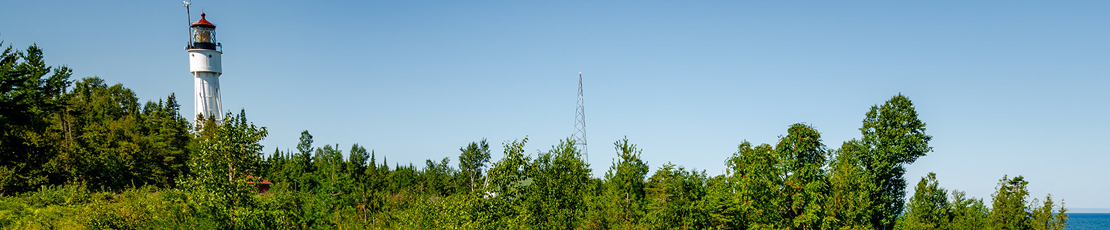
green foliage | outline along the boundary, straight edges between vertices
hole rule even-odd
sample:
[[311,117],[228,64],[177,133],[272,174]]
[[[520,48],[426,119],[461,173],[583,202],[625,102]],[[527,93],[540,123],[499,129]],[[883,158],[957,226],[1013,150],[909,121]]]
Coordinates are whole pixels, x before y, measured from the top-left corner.
[[340,192],[340,187],[353,182],[344,172],[346,164],[342,156],[342,152],[332,145],[325,145],[324,147],[316,149],[312,166],[313,172],[311,180],[315,186],[312,190],[319,194],[335,194]]
[[1031,224],[1030,222],[1031,229],[1038,230],[1062,230],[1067,224],[1068,215],[1066,213],[1067,210],[1062,203],[1059,205],[1059,209],[1055,210],[1056,206],[1052,200],[1051,193],[1044,198],[1043,203],[1038,202],[1038,200],[1034,200],[1031,209]]
[[829,175],[825,168],[828,152],[820,141],[820,133],[810,126],[798,123],[791,126],[775,147],[765,144],[753,147],[748,141],[741,144],[737,153],[729,159],[730,176],[726,181],[732,185],[734,207],[717,208],[727,216],[733,216],[732,220],[726,220],[721,217],[715,217],[723,225],[734,225],[738,227],[769,228],[816,229],[835,225],[836,221],[835,217],[826,216],[828,195],[831,191]]
[[178,114],[179,105],[172,94],[164,100],[140,104],[133,91],[118,84],[109,86],[101,79],[93,77],[80,80],[69,92],[71,70],[65,67],[46,67],[41,49],[33,45],[24,52],[15,51],[9,45],[0,56],[0,195],[33,190],[43,185],[82,182],[91,187],[112,190],[148,185],[166,188],[175,187],[174,178],[189,170],[184,164],[189,154],[186,146],[191,140],[187,121]]
[[989,222],[992,229],[1063,229],[1066,225],[1068,216],[1066,213],[1067,209],[1061,204],[1057,210],[1053,213],[1056,206],[1052,200],[1051,195],[1046,196],[1042,203],[1036,199],[1027,203],[1029,194],[1027,188],[1028,182],[1021,176],[1010,178],[1004,176],[999,182],[996,192],[992,195],[993,201],[993,207],[990,211]]
[[705,173],[692,170],[688,171],[681,167],[668,163],[658,170],[649,178],[645,186],[646,194],[646,212],[643,220],[651,229],[700,229],[707,228],[710,224],[710,216],[700,204],[705,196],[705,183],[707,179]]
[[949,224],[949,229],[987,229],[989,225],[989,219],[990,211],[988,207],[983,203],[982,199],[967,198],[965,193],[957,190],[952,192],[952,198],[948,206],[950,209],[951,220]]
[[470,192],[474,192],[482,184],[484,167],[490,162],[490,154],[489,145],[485,139],[480,142],[472,142],[464,148],[460,148],[461,154],[459,157],[459,169],[461,174],[465,180]]
[[895,224],[895,218],[903,211],[906,184],[904,176],[905,170],[904,166],[913,163],[918,158],[924,156],[932,149],[928,144],[932,137],[925,134],[926,124],[920,120],[912,103],[907,97],[900,94],[893,97],[882,105],[872,106],[863,121],[861,144],[863,144],[867,153],[860,156],[864,166],[880,189],[871,198],[874,202],[872,223],[876,228],[889,229]]
[[780,192],[787,200],[788,204],[784,218],[789,221],[791,227],[799,229],[816,229],[820,227],[824,216],[823,204],[825,199],[822,195],[827,194],[828,188],[827,176],[824,167],[826,160],[826,151],[820,140],[820,134],[810,126],[803,124],[793,124],[788,131],[788,135],[781,140],[776,148],[783,160],[786,171],[786,179]]
[[522,187],[521,206],[524,211],[523,215],[526,223],[531,226],[542,229],[569,229],[579,225],[581,211],[586,208],[584,193],[590,193],[590,170],[587,163],[581,158],[581,153],[575,148],[573,140],[568,138],[562,141],[546,153],[540,153],[534,161],[526,167],[527,178],[531,180],[531,184]]
[[649,171],[649,166],[639,158],[642,153],[634,144],[630,144],[627,138],[614,142],[615,148],[619,156],[605,175],[603,193],[598,202],[602,202],[599,208],[603,210],[601,216],[604,220],[597,226],[604,228],[627,228],[637,225],[644,214],[645,178]]
[[489,176],[490,192],[497,197],[502,197],[502,200],[517,201],[520,199],[512,199],[519,197],[520,187],[524,187],[527,177],[525,171],[532,160],[523,154],[525,145],[529,138],[525,138],[522,140],[504,144],[504,157],[493,165],[489,172]]
[[227,119],[221,124],[215,124],[210,118],[207,123],[197,128],[207,131],[197,138],[197,144],[188,165],[191,170],[189,176],[182,179],[181,184],[184,189],[192,192],[191,196],[186,199],[190,202],[195,202],[206,217],[221,225],[230,225],[236,222],[236,217],[243,214],[241,209],[249,209],[254,205],[250,196],[258,190],[254,185],[248,183],[252,172],[256,172],[260,164],[262,147],[259,143],[267,134],[265,127],[259,127],[247,122],[245,112],[241,112],[237,115],[227,114]]
[[1008,180],[1008,176],[1004,176],[999,182],[998,186],[996,187],[997,191],[992,195],[993,199],[990,215],[990,222],[993,229],[1008,230],[1020,230],[1029,228],[1029,224],[1027,220],[1029,216],[1025,207],[1027,198],[1029,194],[1026,187],[1028,183],[1021,175]]
[[[839,149],[826,149],[814,127],[800,123],[791,125],[776,145],[741,143],[736,153],[727,159],[727,173],[714,176],[668,163],[651,174],[637,147],[625,138],[614,143],[618,156],[602,179],[595,177],[570,138],[533,157],[523,152],[528,138],[504,143],[504,157],[491,164],[488,143],[484,139],[461,148],[457,170],[451,166],[450,157],[426,161],[423,167],[377,161],[374,151],[354,143],[345,158],[338,144],[315,147],[312,134],[303,130],[295,151],[277,149],[263,160],[261,140],[268,135],[267,129],[248,122],[243,111],[220,123],[200,116],[191,133],[189,123],[178,112],[180,106],[172,94],[164,100],[140,104],[134,92],[118,84],[109,85],[99,78],[82,79],[68,92],[70,69],[46,67],[38,46],[20,52],[9,47],[0,54],[0,228],[5,229],[412,229],[885,229],[1063,229],[1067,223],[1067,209],[1050,197],[1029,202],[1024,177],[1001,179],[991,207],[956,190],[949,196],[932,173],[920,181],[907,207],[904,203],[905,167],[932,150],[925,129],[909,99],[900,95],[870,109],[863,121],[862,139],[845,142]],[[260,193],[259,183],[267,180],[274,183],[267,193]]]
[[1066,226],[1067,220],[1066,208],[1054,204],[1050,195],[1046,197],[1043,203],[1037,200],[1026,202],[1028,195],[1026,187],[1029,183],[1020,176],[1011,179],[1005,176],[999,181],[998,190],[993,196],[993,208],[989,208],[979,199],[967,198],[964,192],[953,191],[950,197],[946,195],[947,191],[939,187],[935,174],[931,173],[919,182],[912,197],[905,213],[897,221],[896,229],[1062,229]]
[[919,230],[936,229],[949,229],[949,222],[951,217],[949,205],[947,198],[947,191],[939,186],[935,173],[930,172],[926,177],[923,177],[916,187],[914,195],[910,199],[906,212],[898,219],[897,225],[897,229]]
[[63,108],[65,101],[64,91],[70,84],[69,77],[73,71],[63,66],[55,68],[46,67],[42,50],[33,44],[24,51],[15,50],[9,45],[0,55],[0,195],[32,190],[42,185],[62,182],[62,178],[53,173],[50,167],[43,167],[55,156],[63,138],[53,124],[53,118]]
[[313,142],[312,135],[305,129],[301,134],[297,148],[298,152],[292,156],[293,159],[290,166],[294,176],[293,181],[294,187],[300,190],[305,191],[313,189],[315,186],[313,178],[314,171],[313,162],[314,159],[312,154],[314,149],[312,146]]
[[737,219],[733,224],[739,226],[749,226],[753,228],[767,228],[784,227],[782,217],[785,213],[786,207],[786,199],[778,192],[784,182],[785,169],[778,166],[782,162],[774,149],[769,144],[764,144],[753,147],[750,143],[745,141],[739,145],[739,150],[729,160],[731,190],[734,191],[732,199],[735,203],[732,208],[725,211]]
[[422,178],[421,181],[426,193],[441,196],[447,196],[455,193],[458,188],[455,180],[458,176],[458,171],[450,167],[450,158],[444,157],[438,163],[431,160],[426,160],[426,166],[421,174]]
[[874,202],[871,195],[878,191],[878,187],[866,170],[860,158],[862,154],[866,154],[860,141],[853,140],[844,143],[840,149],[833,151],[834,157],[830,164],[829,191],[829,197],[825,202],[826,216],[823,229],[871,229],[872,206]]
[[178,111],[180,106],[172,93],[165,101],[149,102],[144,106],[140,106],[134,92],[120,85],[107,86],[100,78],[87,78],[77,82],[73,90],[67,94],[66,110],[59,115],[59,125],[63,126],[64,146],[50,164],[72,180],[88,182],[90,186],[116,190],[128,187],[151,185],[170,189],[175,186],[173,179],[187,171],[185,163],[189,155],[187,147],[191,140],[188,121],[179,115]]

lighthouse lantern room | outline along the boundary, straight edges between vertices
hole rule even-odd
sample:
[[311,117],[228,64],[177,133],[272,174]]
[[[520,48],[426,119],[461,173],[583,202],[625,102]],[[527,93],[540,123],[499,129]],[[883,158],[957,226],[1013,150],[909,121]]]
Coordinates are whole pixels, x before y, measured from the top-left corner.
[[[215,25],[206,20],[206,13],[201,13],[201,19],[191,24],[190,29],[191,33],[190,40],[186,48],[189,54],[190,66],[190,72],[194,75],[195,103],[195,112],[198,117],[202,115],[206,118],[213,118],[218,122],[222,121],[222,104],[220,94],[219,77],[222,73],[221,61],[222,45],[215,40]],[[198,124],[202,122],[197,121]]]

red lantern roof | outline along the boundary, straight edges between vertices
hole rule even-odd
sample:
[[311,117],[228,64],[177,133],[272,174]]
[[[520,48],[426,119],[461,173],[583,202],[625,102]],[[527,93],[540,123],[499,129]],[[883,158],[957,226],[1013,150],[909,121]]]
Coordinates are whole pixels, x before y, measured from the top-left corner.
[[204,27],[215,28],[216,26],[205,19],[206,14],[202,12],[201,15],[202,17],[203,18],[191,24],[191,27]]

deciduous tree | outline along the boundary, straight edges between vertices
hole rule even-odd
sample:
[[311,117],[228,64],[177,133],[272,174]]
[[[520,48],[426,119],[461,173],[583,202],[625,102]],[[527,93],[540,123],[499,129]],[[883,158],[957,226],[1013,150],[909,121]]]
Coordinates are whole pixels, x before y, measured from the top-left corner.
[[473,142],[463,148],[460,148],[461,154],[459,157],[459,170],[465,180],[467,180],[467,186],[472,193],[483,181],[483,173],[484,167],[489,163],[490,159],[489,145],[485,139],[484,139],[479,142]]
[[861,142],[866,148],[867,153],[861,157],[868,172],[879,188],[878,192],[872,195],[873,205],[873,212],[872,224],[879,229],[891,229],[895,222],[895,218],[903,211],[906,183],[904,178],[905,170],[905,165],[911,164],[931,150],[928,144],[932,137],[925,134],[926,123],[920,120],[912,101],[903,95],[898,94],[883,104],[872,106],[863,121]]

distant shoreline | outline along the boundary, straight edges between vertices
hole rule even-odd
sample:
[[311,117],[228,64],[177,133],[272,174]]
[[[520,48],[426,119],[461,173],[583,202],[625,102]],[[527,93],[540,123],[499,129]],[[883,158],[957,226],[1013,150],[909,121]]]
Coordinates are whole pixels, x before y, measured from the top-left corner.
[[1083,213],[1096,214],[1110,214],[1110,208],[1068,208],[1070,209],[1066,212],[1069,214],[1079,214]]

